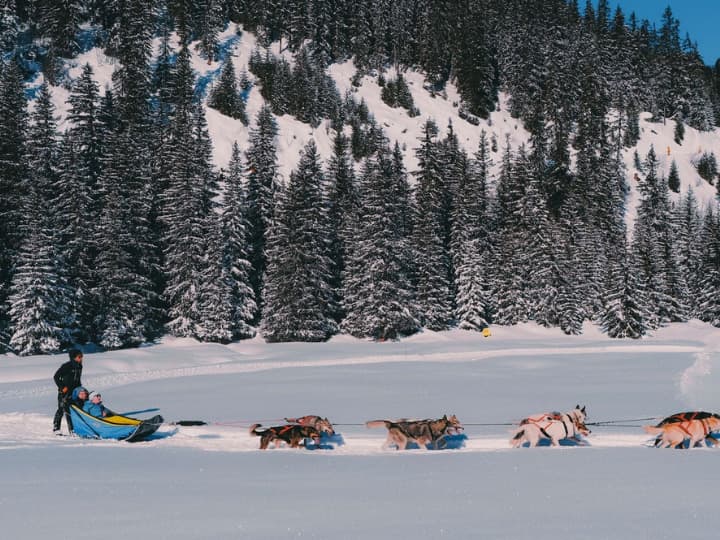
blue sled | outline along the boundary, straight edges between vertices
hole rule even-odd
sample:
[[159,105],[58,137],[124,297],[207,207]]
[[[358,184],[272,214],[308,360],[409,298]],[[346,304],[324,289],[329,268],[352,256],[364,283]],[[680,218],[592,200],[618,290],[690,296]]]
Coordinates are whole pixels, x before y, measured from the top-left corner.
[[317,443],[312,439],[305,439],[305,449],[310,450],[332,450],[345,444],[342,434],[337,433],[330,435],[326,433],[322,433],[319,442]]
[[[459,449],[465,447],[466,441],[469,438],[464,434],[454,434],[452,435],[447,435],[438,440],[435,445],[431,444],[426,445],[426,450],[446,450]],[[419,446],[413,442],[409,442],[406,447],[406,449],[419,449]]]

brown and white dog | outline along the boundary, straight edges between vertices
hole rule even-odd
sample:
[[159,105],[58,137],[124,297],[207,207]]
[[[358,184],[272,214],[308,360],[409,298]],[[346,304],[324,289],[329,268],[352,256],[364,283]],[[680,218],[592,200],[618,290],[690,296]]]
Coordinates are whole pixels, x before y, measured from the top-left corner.
[[307,415],[302,417],[292,418],[284,418],[285,421],[291,424],[297,424],[305,426],[311,426],[321,433],[325,433],[332,436],[335,432],[333,427],[327,417],[323,417],[316,415]]
[[536,446],[541,439],[549,439],[552,446],[558,446],[561,439],[570,439],[579,442],[579,435],[586,436],[592,433],[584,423],[587,417],[585,408],[577,405],[576,408],[566,413],[553,412],[534,415],[524,418],[510,440],[510,444],[514,447],[521,447],[525,442],[529,442],[530,446]]
[[462,425],[455,415],[448,416],[444,414],[443,418],[418,420],[400,419],[394,421],[386,420],[375,420],[366,422],[367,428],[386,427],[388,431],[388,436],[383,446],[387,448],[395,445],[399,451],[407,448],[408,443],[413,442],[422,448],[429,444],[437,448],[440,440],[447,434],[463,430]]
[[655,426],[644,426],[645,432],[652,435],[657,435],[654,445],[658,447],[673,448],[683,447],[685,440],[689,440],[688,448],[692,448],[704,441],[711,445],[718,445],[720,441],[712,433],[720,431],[720,415],[698,411],[694,412],[677,413],[666,418]]
[[260,449],[267,449],[270,443],[274,442],[276,447],[282,442],[289,444],[291,448],[298,448],[301,442],[307,438],[311,438],[318,442],[320,438],[320,433],[314,427],[297,424],[291,424],[280,426],[274,426],[258,430],[262,424],[253,424],[249,430],[249,434],[261,437],[260,444]]

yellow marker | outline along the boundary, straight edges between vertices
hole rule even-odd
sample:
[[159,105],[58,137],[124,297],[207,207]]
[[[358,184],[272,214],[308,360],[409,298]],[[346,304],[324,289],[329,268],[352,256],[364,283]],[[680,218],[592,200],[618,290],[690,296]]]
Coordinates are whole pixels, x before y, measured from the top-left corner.
[[482,335],[485,337],[489,337],[491,334],[489,327],[485,327],[482,331]]

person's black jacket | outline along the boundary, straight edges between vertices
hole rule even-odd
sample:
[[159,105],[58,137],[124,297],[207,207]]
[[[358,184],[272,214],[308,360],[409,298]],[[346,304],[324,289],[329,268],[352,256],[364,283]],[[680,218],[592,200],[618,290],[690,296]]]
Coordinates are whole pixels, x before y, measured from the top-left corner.
[[[61,365],[56,372],[54,376],[54,380],[58,388],[59,392],[70,396],[74,388],[81,385],[82,363],[75,360],[69,360]],[[67,388],[65,392],[63,392],[63,388]]]

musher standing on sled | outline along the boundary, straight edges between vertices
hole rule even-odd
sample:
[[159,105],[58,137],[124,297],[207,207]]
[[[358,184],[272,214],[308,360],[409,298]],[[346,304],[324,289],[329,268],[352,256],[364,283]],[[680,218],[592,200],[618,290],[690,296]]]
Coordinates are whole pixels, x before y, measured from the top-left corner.
[[53,431],[56,434],[60,434],[61,422],[64,414],[67,423],[69,434],[74,433],[69,411],[69,404],[74,389],[82,385],[81,381],[83,354],[81,350],[71,348],[68,352],[70,360],[62,364],[54,375],[54,380],[58,388],[58,408],[54,416]]

